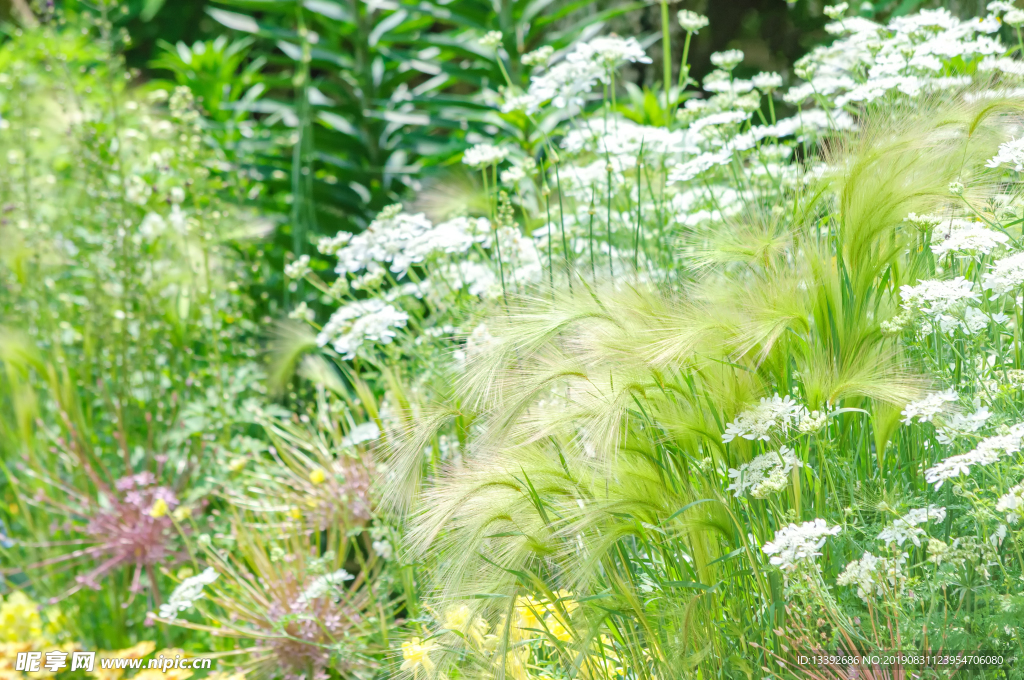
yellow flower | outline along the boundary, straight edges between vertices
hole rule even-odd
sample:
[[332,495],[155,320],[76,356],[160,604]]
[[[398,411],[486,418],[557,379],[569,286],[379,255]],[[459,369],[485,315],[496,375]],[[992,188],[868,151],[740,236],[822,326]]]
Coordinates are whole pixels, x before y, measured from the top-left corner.
[[[555,591],[556,600],[545,606],[548,613],[546,620],[547,629],[549,634],[563,643],[569,643],[573,637],[571,626],[571,617],[579,605],[575,600],[571,599],[572,595],[568,590]],[[550,639],[545,641],[553,646]]]
[[160,518],[167,515],[169,508],[166,502],[162,499],[157,499],[149,511],[149,515],[154,518]]
[[243,457],[238,457],[230,460],[229,467],[230,471],[234,472],[238,472],[244,468],[247,462],[247,458]]
[[623,677],[626,672],[620,659],[613,648],[613,640],[607,635],[601,635],[599,648],[594,650],[581,669],[581,676],[589,680],[614,680],[619,677]]
[[542,603],[529,596],[523,597],[521,596],[516,598],[516,618],[514,622],[514,629],[521,635],[530,635],[543,630],[540,619],[543,615],[545,608]]
[[[568,625],[559,618],[561,617],[553,616],[547,620],[547,632],[558,640],[563,643],[567,643],[571,641],[573,637],[571,630]],[[554,646],[548,638],[545,642]]]
[[322,484],[326,480],[326,476],[324,472],[321,468],[316,468],[310,472],[309,479],[313,484],[317,485]]
[[184,506],[179,506],[172,514],[172,516],[175,521],[180,522],[192,516],[192,511],[190,507]]
[[[522,646],[507,653],[504,662],[504,677],[513,680],[532,680],[533,676],[529,673],[528,666],[530,658],[530,647]],[[501,665],[500,658],[497,662],[497,665]]]
[[448,630],[469,636],[479,647],[484,645],[484,637],[489,627],[487,622],[481,617],[472,618],[472,609],[465,604],[448,610],[445,617],[444,627]]
[[38,640],[43,637],[42,622],[38,605],[20,591],[15,591],[7,597],[6,601],[0,606],[0,642],[18,643]]
[[292,507],[288,512],[289,516],[296,520],[300,520],[302,517],[302,513],[300,508],[296,507]]
[[415,674],[421,666],[425,672],[430,673],[435,666],[429,657],[429,652],[433,650],[437,645],[429,641],[421,644],[420,638],[415,637],[408,641],[402,643],[402,652],[404,661],[401,666],[402,671],[412,670]]
[[557,602],[553,602],[547,606],[547,609],[554,614],[560,615],[562,610],[571,617],[578,607],[578,603],[575,601],[571,592],[564,589],[554,592]]

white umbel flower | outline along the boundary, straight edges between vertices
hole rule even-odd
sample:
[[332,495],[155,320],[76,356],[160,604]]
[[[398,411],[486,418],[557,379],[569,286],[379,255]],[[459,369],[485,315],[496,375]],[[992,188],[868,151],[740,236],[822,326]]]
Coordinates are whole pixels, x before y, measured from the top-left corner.
[[997,168],[1004,165],[1009,166],[1019,172],[1024,171],[1024,137],[1017,139],[1013,139],[1000,145],[996,155],[987,162],[986,166],[992,168]]
[[1024,251],[1003,258],[995,262],[983,278],[983,287],[997,295],[1005,294],[1020,287],[1024,282]]
[[331,590],[342,586],[344,582],[354,579],[354,576],[344,569],[340,569],[334,572],[317,577],[312,582],[297,598],[297,604],[301,607],[306,605],[312,601],[329,594]]
[[688,33],[694,34],[698,32],[709,25],[709,21],[707,17],[699,14],[690,10],[680,10],[677,15],[677,19],[682,29]]
[[570,60],[587,60],[598,64],[607,69],[613,69],[625,62],[638,63],[651,63],[651,59],[647,56],[639,42],[634,38],[624,38],[617,36],[602,36],[585,43],[578,45],[574,54],[570,56]]
[[479,39],[480,46],[491,48],[497,47],[502,44],[503,37],[501,31],[489,31]]
[[902,517],[895,520],[880,533],[877,538],[889,544],[895,543],[901,546],[908,541],[912,542],[916,547],[921,547],[921,538],[927,535],[924,529],[918,526],[928,521],[943,522],[946,516],[946,510],[943,506],[938,508],[914,509]]
[[785,571],[792,571],[802,564],[811,563],[819,556],[828,536],[840,533],[841,526],[829,527],[824,519],[820,518],[800,525],[792,524],[777,531],[773,540],[762,547],[763,552],[770,557],[770,563]]
[[1014,8],[1006,13],[1003,18],[1004,23],[1015,28],[1024,25],[1024,10]]
[[677,166],[669,173],[668,182],[688,182],[714,167],[729,164],[733,154],[729,151],[720,151],[718,152],[706,152],[687,162]]
[[931,248],[936,256],[941,257],[952,252],[963,252],[989,254],[995,249],[1007,243],[1010,239],[1006,234],[987,228],[980,223],[964,222],[953,227],[946,237],[932,243]]
[[763,92],[771,92],[783,86],[783,80],[780,74],[772,72],[763,72],[756,75],[751,79],[754,87]]
[[346,360],[353,359],[362,345],[367,342],[390,344],[397,334],[397,329],[404,327],[409,319],[408,314],[378,299],[368,299],[350,303],[336,310],[317,337],[317,344],[322,347],[329,344]]
[[335,236],[331,237],[327,236],[321,238],[317,245],[318,251],[323,254],[331,256],[335,255],[351,241],[353,234],[349,232],[338,232]]
[[465,152],[463,158],[463,163],[468,166],[475,168],[482,168],[491,166],[500,163],[507,157],[509,153],[508,149],[485,143],[481,143],[474,146]]
[[544,45],[533,51],[523,55],[521,59],[521,63],[528,66],[541,65],[546,65],[554,53],[554,48],[550,46]]
[[311,272],[311,268],[309,267],[310,259],[310,255],[303,255],[294,261],[286,265],[284,269],[284,273],[287,278],[295,280],[302,278]]
[[735,481],[727,488],[738,498],[748,492],[755,498],[764,498],[785,488],[789,481],[789,473],[796,467],[802,467],[803,463],[789,447],[783,446],[780,450],[761,454],[748,463],[742,465],[737,469],[728,469],[728,476]]
[[161,605],[159,611],[160,616],[165,619],[175,619],[178,614],[193,607],[195,601],[202,598],[204,594],[204,586],[211,584],[220,576],[212,567],[207,567],[204,571],[197,575],[184,579],[172,592],[167,602]]
[[713,65],[726,71],[731,71],[743,61],[745,55],[741,50],[733,49],[720,52],[712,53],[710,59]]
[[978,299],[978,294],[974,292],[972,284],[963,277],[957,277],[951,280],[920,280],[916,286],[906,285],[902,286],[900,290],[904,308],[909,309],[919,309],[928,315],[937,315],[946,313],[961,303]]
[[935,416],[949,409],[949,404],[956,403],[958,396],[955,390],[951,389],[946,391],[930,393],[923,399],[908,404],[902,411],[904,424],[909,424],[915,419],[919,422],[931,422]]
[[851,586],[856,587],[857,596],[866,602],[874,598],[883,596],[888,588],[894,588],[900,585],[905,576],[902,568],[908,555],[904,553],[895,558],[880,558],[869,552],[865,552],[861,559],[849,563],[837,579],[836,583],[840,586]]
[[1024,423],[1012,427],[1009,434],[993,436],[981,441],[977,448],[968,453],[952,456],[925,470],[925,479],[927,483],[934,484],[937,491],[948,480],[970,473],[973,466],[986,466],[996,462],[1004,456],[1019,452],[1021,448],[1021,436],[1024,431]]
[[722,438],[727,444],[738,436],[750,440],[769,440],[772,430],[786,430],[797,425],[806,414],[806,408],[799,404],[791,396],[782,397],[777,394],[769,398],[762,398],[756,407],[741,412],[734,421],[728,424]]
[[1024,484],[1018,484],[1010,489],[1009,492],[1000,497],[997,502],[996,509],[999,512],[1008,512],[1007,519],[1010,524],[1016,524],[1024,513]]

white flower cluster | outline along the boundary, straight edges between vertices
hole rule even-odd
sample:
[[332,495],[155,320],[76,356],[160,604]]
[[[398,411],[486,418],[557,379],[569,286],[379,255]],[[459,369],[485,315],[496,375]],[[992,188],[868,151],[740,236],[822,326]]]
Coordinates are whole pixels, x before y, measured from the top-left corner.
[[[412,215],[402,212],[381,215],[363,232],[351,238],[334,238],[321,243],[321,252],[334,251],[338,259],[336,270],[339,275],[353,274],[365,269],[373,273],[380,271],[383,264],[390,263],[390,269],[401,279],[412,265],[421,263],[428,257],[436,253],[465,253],[476,243],[487,244],[490,239],[490,222],[485,218],[458,218],[433,226],[423,213]],[[335,247],[340,243],[345,243],[339,248]]]
[[160,606],[159,615],[165,619],[175,619],[179,613],[187,610],[193,607],[195,601],[204,596],[204,587],[214,582],[219,576],[218,572],[211,567],[207,567],[204,571],[197,575],[184,579],[173,591],[166,602]]
[[764,544],[761,551],[770,556],[770,563],[785,571],[793,571],[803,563],[812,562],[821,554],[820,550],[825,544],[828,536],[838,534],[841,530],[840,526],[829,527],[824,519],[819,518],[799,525],[791,524],[777,531],[773,541]]
[[534,114],[543,103],[551,102],[557,109],[583,105],[587,95],[597,83],[608,83],[613,69],[626,62],[647,63],[651,61],[635,38],[623,38],[615,36],[594,38],[590,42],[579,43],[565,59],[543,72],[532,76],[529,88],[525,95],[514,97],[505,103],[505,111],[524,109]]
[[[1018,172],[1024,171],[1024,138],[1012,139],[1000,145],[997,154],[986,163],[987,167],[993,168],[997,168],[1003,165],[1011,166]],[[1009,60],[1014,64],[1019,66],[1020,62],[1013,62]]]
[[728,164],[732,158],[732,152],[727,150],[716,152],[706,152],[686,162],[676,166],[669,174],[668,183],[688,182],[714,167]]
[[296,605],[300,608],[304,607],[313,601],[328,594],[333,590],[343,585],[345,581],[351,580],[355,577],[344,569],[340,569],[334,572],[317,577],[312,582],[297,598]]
[[1010,240],[1006,234],[988,228],[979,222],[960,219],[954,219],[949,222],[948,228],[944,227],[935,231],[933,238],[942,240],[934,240],[931,246],[933,253],[938,257],[942,257],[950,253],[990,254],[995,249],[1004,245]]
[[317,337],[317,344],[322,347],[330,345],[346,360],[353,359],[362,345],[368,341],[387,345],[397,336],[397,329],[404,327],[409,319],[408,314],[379,299],[369,299],[348,303],[334,312]]
[[1007,521],[1012,524],[1019,522],[1024,512],[1024,484],[1018,484],[1010,489],[1009,492],[1000,497],[997,502],[996,509],[999,512],[1007,512]]
[[769,441],[772,430],[781,430],[783,433],[789,429],[798,426],[801,419],[807,415],[807,409],[798,403],[790,396],[782,397],[777,394],[769,398],[761,398],[760,403],[754,408],[741,412],[734,421],[728,424],[722,436],[723,442],[727,443],[738,437],[750,440],[760,440]]
[[735,481],[727,488],[738,498],[748,492],[755,498],[762,499],[785,488],[789,482],[789,473],[796,467],[802,467],[803,463],[789,447],[783,446],[780,450],[761,454],[748,463],[742,465],[737,469],[728,469],[728,476]]
[[354,426],[342,439],[341,443],[343,447],[353,447],[363,443],[376,440],[380,437],[381,432],[377,424],[373,421],[368,421]]
[[973,290],[972,283],[961,276],[950,280],[931,280],[919,281],[917,286],[905,285],[900,288],[903,307],[909,310],[917,309],[929,315],[936,316],[949,312],[959,304],[978,299],[978,295]]
[[683,30],[689,33],[693,34],[698,32],[709,25],[709,21],[707,17],[699,14],[690,10],[680,10],[677,15],[678,22]]
[[980,400],[976,400],[976,410],[971,413],[956,413],[944,418],[942,425],[938,427],[937,439],[941,443],[948,445],[952,444],[956,438],[967,436],[977,433],[988,421],[992,415],[988,408],[980,405]]
[[1008,256],[996,261],[990,268],[983,278],[983,286],[986,290],[990,290],[996,295],[1006,294],[1019,288],[1024,284],[1024,252]]
[[894,558],[886,558],[878,557],[866,551],[860,559],[848,563],[844,570],[838,577],[836,583],[840,586],[851,586],[856,587],[857,596],[866,602],[884,595],[886,591],[899,587],[905,579],[904,565],[908,556],[906,552]]
[[1024,424],[1019,424],[1010,428],[1010,432],[1006,434],[993,436],[982,440],[975,449],[967,453],[950,457],[933,466],[925,471],[925,478],[927,483],[934,484],[937,491],[945,481],[970,473],[972,466],[986,466],[996,462],[1004,456],[1018,452],[1021,448],[1021,438],[1024,433]]
[[895,520],[879,534],[877,538],[889,544],[895,543],[901,546],[908,540],[918,547],[921,547],[921,538],[927,535],[926,531],[919,526],[930,520],[936,522],[944,522],[947,510],[943,507],[934,508],[930,507],[923,509],[913,509],[902,517]]
[[480,143],[472,147],[465,152],[463,156],[463,163],[467,166],[480,169],[489,167],[500,163],[507,158],[509,151],[505,148],[486,143]]
[[809,82],[791,89],[784,97],[789,103],[798,104],[810,98],[828,101],[838,109],[853,103],[868,103],[888,95],[915,97],[930,91],[960,88],[970,83],[970,76],[949,76],[945,69],[950,60],[957,58],[969,64],[977,64],[988,58],[1004,54],[1005,50],[997,38],[990,36],[1001,28],[999,17],[993,13],[984,19],[960,20],[944,8],[896,18],[885,26],[861,17],[847,17],[825,26],[830,33],[844,36],[827,46],[819,46],[797,62],[795,72]]
[[907,404],[902,413],[904,424],[909,424],[915,419],[919,422],[932,422],[934,417],[948,410],[950,404],[955,404],[959,397],[954,389],[944,391],[930,393],[920,400]]
[[285,266],[284,273],[287,278],[296,280],[304,277],[312,271],[309,266],[310,260],[310,255],[302,255],[294,261]]

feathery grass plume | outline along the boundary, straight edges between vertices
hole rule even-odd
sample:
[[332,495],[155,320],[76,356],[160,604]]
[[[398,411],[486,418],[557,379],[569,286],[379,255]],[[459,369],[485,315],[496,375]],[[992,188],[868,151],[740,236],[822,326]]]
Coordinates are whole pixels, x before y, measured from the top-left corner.
[[[464,463],[444,470],[420,496],[410,532],[413,555],[430,560],[439,608],[486,593],[490,598],[476,609],[484,618],[499,616],[522,596],[567,589],[577,594],[580,613],[570,636],[585,657],[595,630],[637,636],[630,650],[649,649],[663,672],[689,664],[710,673],[736,663],[719,632],[736,597],[746,605],[737,622],[751,639],[769,643],[782,606],[778,576],[768,572],[759,548],[792,519],[810,519],[828,512],[826,489],[842,461],[884,464],[864,443],[872,440],[881,452],[894,432],[893,413],[921,394],[927,382],[879,326],[899,309],[895,292],[935,266],[918,230],[903,223],[908,212],[935,210],[950,202],[949,182],[984,177],[983,162],[992,156],[1016,103],[968,105],[955,97],[915,109],[864,117],[860,131],[827,151],[835,171],[807,187],[783,192],[778,202],[794,207],[759,219],[754,207],[725,234],[707,234],[695,253],[695,275],[672,290],[626,282],[511,299],[506,311],[487,322],[499,342],[468,363],[455,398],[474,423]],[[761,492],[778,495],[778,503],[760,509],[723,494],[727,468],[733,472],[762,452],[790,444],[799,447],[801,463]],[[404,460],[419,461],[424,440],[405,439]],[[653,607],[645,589],[658,590],[660,605]],[[514,637],[507,634],[501,649],[513,649]],[[822,427],[828,443],[813,445]],[[668,583],[692,584],[674,593]],[[766,621],[755,613],[775,611]]]
[[[839,145],[828,155],[836,172],[833,181],[838,198],[836,225],[845,277],[850,278],[853,294],[865,303],[875,283],[888,268],[902,260],[907,244],[907,233],[899,227],[909,213],[929,213],[950,200],[950,183],[958,181],[966,185],[973,196],[982,195],[991,190],[985,177],[992,175],[984,166],[1006,137],[1007,125],[1019,118],[1024,103],[1015,99],[985,100],[967,104],[961,96],[945,96],[876,114],[876,119],[866,120],[861,132]],[[911,252],[908,265],[913,263],[915,254]]]
[[300,364],[306,359],[309,354],[319,349],[316,340],[316,334],[311,331],[308,325],[291,322],[281,322],[275,328],[271,348],[270,370],[268,372],[268,383],[273,393],[278,394],[283,393]]

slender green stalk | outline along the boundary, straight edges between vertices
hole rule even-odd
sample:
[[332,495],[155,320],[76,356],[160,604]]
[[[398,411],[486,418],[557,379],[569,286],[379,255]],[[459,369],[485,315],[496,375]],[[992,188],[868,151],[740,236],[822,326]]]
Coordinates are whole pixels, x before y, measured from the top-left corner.
[[[671,25],[667,0],[661,0],[662,43],[663,49],[663,83],[665,98],[665,109],[667,113],[671,113],[672,105],[671,98],[672,70],[671,45],[671,33],[670,29]],[[670,117],[667,117],[666,124],[667,128],[670,124]]]

